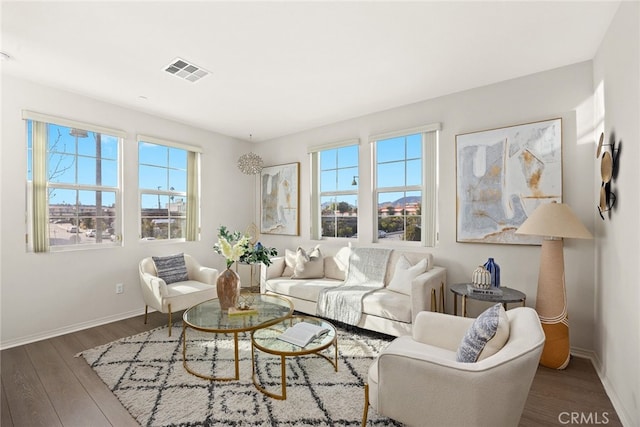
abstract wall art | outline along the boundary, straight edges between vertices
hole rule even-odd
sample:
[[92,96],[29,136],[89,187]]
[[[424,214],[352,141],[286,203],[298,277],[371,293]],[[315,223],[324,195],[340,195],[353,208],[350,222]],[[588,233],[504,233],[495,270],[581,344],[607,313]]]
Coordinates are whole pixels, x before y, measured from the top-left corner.
[[262,168],[260,179],[261,193],[261,233],[270,234],[299,235],[299,162],[267,167]]
[[541,237],[514,234],[517,229],[541,203],[562,202],[562,118],[456,135],[457,219],[457,241],[504,244],[541,244]]

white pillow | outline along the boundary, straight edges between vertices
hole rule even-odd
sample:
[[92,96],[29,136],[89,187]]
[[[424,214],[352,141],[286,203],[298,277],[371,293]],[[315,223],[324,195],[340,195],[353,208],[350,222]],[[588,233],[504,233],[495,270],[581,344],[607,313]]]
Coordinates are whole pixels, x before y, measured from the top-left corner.
[[318,245],[308,253],[303,248],[299,247],[296,252],[296,263],[293,274],[291,278],[299,279],[322,278],[324,275],[324,261]]
[[396,263],[393,277],[387,288],[390,290],[411,296],[411,284],[413,279],[425,272],[428,266],[428,262],[426,258],[422,259],[416,264],[412,266],[408,259],[403,254]]
[[285,267],[281,277],[291,277],[294,273],[296,262],[296,255],[297,257],[296,251],[292,251],[288,249],[285,249]]
[[324,272],[325,277],[328,278],[340,280],[345,280],[349,264],[349,259],[351,251],[351,245],[341,248],[336,254],[335,256],[331,257],[327,256],[325,259]]

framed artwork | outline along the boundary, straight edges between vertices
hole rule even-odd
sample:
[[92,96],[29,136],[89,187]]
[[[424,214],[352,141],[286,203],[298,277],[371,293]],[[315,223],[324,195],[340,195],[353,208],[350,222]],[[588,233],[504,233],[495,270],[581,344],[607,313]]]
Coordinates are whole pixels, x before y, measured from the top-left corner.
[[548,120],[464,134],[456,135],[457,223],[457,241],[504,244],[541,244],[541,237],[514,234],[517,229],[540,204],[556,201],[562,203],[562,119]]
[[299,162],[267,167],[262,168],[260,179],[261,193],[261,233],[268,234],[299,235]]

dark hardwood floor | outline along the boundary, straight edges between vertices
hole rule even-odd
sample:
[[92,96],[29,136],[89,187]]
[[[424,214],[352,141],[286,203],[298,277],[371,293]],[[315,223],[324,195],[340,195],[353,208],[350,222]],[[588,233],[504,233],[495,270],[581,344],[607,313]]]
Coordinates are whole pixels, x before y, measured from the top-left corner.
[[[20,426],[137,426],[136,422],[83,359],[74,356],[81,351],[166,324],[166,315],[151,312],[148,325],[144,325],[142,316],[132,318],[34,343],[0,351],[1,365],[0,377],[1,383],[1,427]],[[539,367],[531,389],[521,421],[520,426],[588,425],[605,424],[609,426],[621,426],[620,422],[589,359],[573,358],[568,368],[560,371]],[[491,396],[486,396],[489,411],[491,406]],[[174,316],[180,320],[181,312]]]

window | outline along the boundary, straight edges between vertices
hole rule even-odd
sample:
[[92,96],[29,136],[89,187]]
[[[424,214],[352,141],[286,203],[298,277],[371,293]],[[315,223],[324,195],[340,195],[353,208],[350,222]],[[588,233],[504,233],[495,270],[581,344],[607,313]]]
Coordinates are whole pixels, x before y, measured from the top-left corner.
[[434,126],[393,133],[374,137],[375,175],[376,185],[374,191],[377,237],[396,240],[421,242],[426,246],[434,246],[436,242],[437,134],[438,126]]
[[358,205],[357,201],[358,189],[358,163],[359,147],[357,139],[320,147],[311,152],[313,173],[312,185],[314,193],[312,203],[314,207],[313,232],[315,239],[328,237],[347,238],[352,237],[357,234],[358,226]]
[[169,239],[198,240],[198,210],[199,206],[198,191],[198,160],[199,150],[179,144],[159,140],[155,138],[140,135],[138,139],[139,158],[140,238],[144,240],[165,240]]
[[37,252],[46,252],[53,249],[119,245],[118,233],[120,221],[119,153],[123,136],[122,132],[25,111],[22,117],[26,119],[28,160],[27,176],[28,224],[28,249]]

